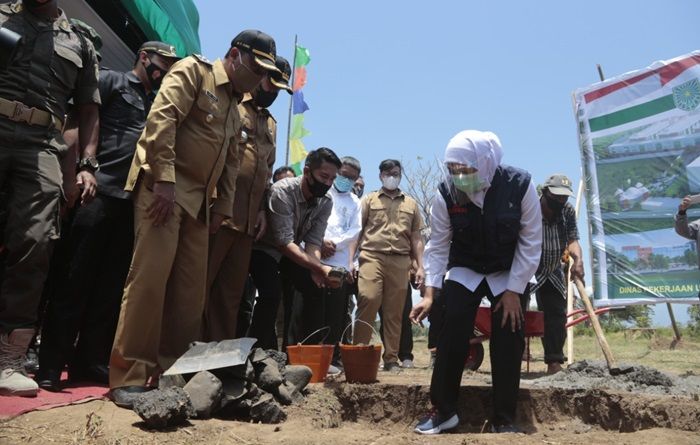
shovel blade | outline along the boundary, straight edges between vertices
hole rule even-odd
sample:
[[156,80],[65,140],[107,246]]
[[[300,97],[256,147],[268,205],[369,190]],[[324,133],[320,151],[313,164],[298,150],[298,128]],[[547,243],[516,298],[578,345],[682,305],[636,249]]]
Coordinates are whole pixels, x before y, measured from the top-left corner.
[[245,337],[237,339],[225,340],[220,342],[200,343],[196,344],[176,360],[174,364],[162,374],[167,375],[195,373],[202,371],[241,365],[245,363],[253,345],[258,339]]

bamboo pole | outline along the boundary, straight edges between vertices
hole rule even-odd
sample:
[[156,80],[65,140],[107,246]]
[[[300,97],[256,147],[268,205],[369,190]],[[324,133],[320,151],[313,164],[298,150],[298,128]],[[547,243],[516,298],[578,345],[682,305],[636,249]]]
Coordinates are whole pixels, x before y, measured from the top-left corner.
[[[290,98],[288,116],[287,137],[286,146],[285,161],[285,165],[289,165],[290,145],[291,126],[293,106],[293,95],[291,95]],[[296,55],[297,41],[297,36],[295,33],[293,53],[292,68],[292,75],[290,80],[292,88],[294,86],[295,76]]]
[[[571,267],[573,266],[573,262],[570,257],[567,269],[567,314],[573,313],[574,299],[573,289],[575,287],[571,281]],[[574,326],[567,327],[567,364],[572,364],[574,360]],[[580,178],[575,205],[575,213],[577,220],[582,199],[582,194],[584,185],[583,178]]]

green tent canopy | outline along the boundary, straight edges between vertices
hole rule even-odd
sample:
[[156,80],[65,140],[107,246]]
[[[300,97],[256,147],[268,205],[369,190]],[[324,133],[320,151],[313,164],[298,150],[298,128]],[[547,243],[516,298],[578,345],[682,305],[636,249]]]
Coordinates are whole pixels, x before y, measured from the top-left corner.
[[199,23],[199,14],[193,0],[121,0],[122,4],[137,23],[137,24],[150,40],[160,40],[175,46],[178,55],[184,57],[193,53],[201,53],[201,48],[198,31]]

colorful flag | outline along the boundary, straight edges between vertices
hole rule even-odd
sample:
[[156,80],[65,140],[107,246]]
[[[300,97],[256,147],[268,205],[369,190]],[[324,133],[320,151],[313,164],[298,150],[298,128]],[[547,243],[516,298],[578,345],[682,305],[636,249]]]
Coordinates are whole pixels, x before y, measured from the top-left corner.
[[303,168],[303,164],[307,154],[302,139],[310,133],[304,126],[304,118],[303,113],[309,109],[308,105],[304,100],[304,96],[302,90],[306,84],[307,80],[307,75],[306,66],[310,61],[310,55],[308,49],[297,45],[295,49],[293,93],[292,99],[292,114],[289,132],[289,161],[290,165],[295,171],[297,175],[301,175]]

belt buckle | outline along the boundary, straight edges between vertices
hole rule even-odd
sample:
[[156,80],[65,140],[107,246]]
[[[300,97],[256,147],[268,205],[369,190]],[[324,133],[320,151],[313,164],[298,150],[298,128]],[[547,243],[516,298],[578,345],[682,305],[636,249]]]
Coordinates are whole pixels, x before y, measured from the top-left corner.
[[24,122],[29,123],[34,109],[25,105],[24,103],[18,101],[14,101],[15,108],[11,117],[9,118],[13,121],[18,122]]

